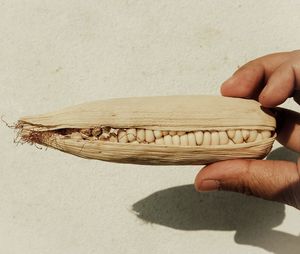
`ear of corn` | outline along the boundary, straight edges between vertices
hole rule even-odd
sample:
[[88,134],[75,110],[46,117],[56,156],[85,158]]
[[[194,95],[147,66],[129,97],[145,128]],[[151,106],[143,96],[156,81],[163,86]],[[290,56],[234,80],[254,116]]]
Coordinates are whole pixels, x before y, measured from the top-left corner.
[[82,104],[51,113],[34,116],[24,117],[19,120],[18,126],[21,130],[21,138],[26,141],[37,143],[55,148],[65,152],[86,158],[126,163],[169,165],[173,164],[206,164],[214,161],[238,158],[262,158],[270,151],[276,135],[275,130],[276,125],[275,118],[255,101],[251,100],[213,96],[170,96],[168,97],[143,97],[105,100]]

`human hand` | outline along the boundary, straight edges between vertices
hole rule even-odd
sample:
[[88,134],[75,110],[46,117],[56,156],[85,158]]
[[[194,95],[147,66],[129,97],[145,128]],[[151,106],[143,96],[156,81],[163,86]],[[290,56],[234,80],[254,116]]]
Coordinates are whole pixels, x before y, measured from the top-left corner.
[[[234,191],[252,195],[266,199],[282,202],[293,206],[300,209],[300,157],[297,163],[285,161],[249,160],[231,160],[218,162],[205,166],[197,175],[195,181],[195,188],[199,191],[224,190]],[[264,56],[249,62],[237,70],[230,79],[224,82],[220,89],[223,96],[250,98],[258,100],[264,107],[271,108],[278,106],[288,98],[293,97],[296,102],[300,105],[300,50],[296,51],[279,53]],[[300,114],[293,111],[281,108],[276,108],[278,126],[277,133],[277,139],[281,144],[294,151],[300,152]]]

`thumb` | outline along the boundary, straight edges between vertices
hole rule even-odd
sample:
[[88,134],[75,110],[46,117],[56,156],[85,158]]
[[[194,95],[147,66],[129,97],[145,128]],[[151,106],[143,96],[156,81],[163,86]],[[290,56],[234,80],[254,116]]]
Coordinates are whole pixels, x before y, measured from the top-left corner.
[[270,200],[282,202],[293,206],[300,209],[300,158],[298,164],[286,161],[273,161],[251,160],[231,160],[218,162],[208,165],[201,170],[196,177],[195,182],[195,188],[199,191],[222,190],[234,191],[259,197]]

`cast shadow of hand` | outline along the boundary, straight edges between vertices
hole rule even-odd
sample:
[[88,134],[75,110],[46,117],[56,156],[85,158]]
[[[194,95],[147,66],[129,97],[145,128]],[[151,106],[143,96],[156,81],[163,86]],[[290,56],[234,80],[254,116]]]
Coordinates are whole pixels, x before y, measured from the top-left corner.
[[[285,217],[285,206],[280,203],[272,202],[252,197],[230,192],[221,192],[199,193],[196,192],[193,185],[184,185],[163,190],[156,192],[132,205],[133,210],[139,218],[147,222],[158,224],[181,230],[215,230],[236,231],[234,239],[236,243],[255,246],[277,254],[283,254],[287,253],[292,254],[300,253],[300,235],[294,235],[273,229],[282,223]],[[279,148],[270,154],[268,159],[286,159],[295,161],[298,156],[284,148]]]

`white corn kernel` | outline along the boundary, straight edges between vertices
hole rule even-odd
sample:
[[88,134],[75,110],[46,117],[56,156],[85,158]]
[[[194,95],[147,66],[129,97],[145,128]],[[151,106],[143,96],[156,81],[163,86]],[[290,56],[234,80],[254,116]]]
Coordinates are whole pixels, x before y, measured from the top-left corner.
[[135,140],[136,140],[136,134],[137,136],[136,129],[130,128],[132,129],[127,129],[126,131],[129,143],[130,142],[131,142]]
[[256,139],[258,133],[257,130],[250,130],[249,138],[247,139],[247,143],[250,142],[254,142]]
[[164,138],[164,143],[167,145],[172,145],[172,137],[169,135],[168,135],[164,136],[163,140]]
[[236,130],[235,133],[235,135],[233,139],[232,139],[235,144],[239,144],[243,143],[244,139],[243,141],[243,138],[241,130]]
[[155,139],[154,135],[152,130],[147,130],[146,128],[145,133],[145,138],[148,143],[149,141],[149,143],[154,141]]
[[255,142],[262,141],[263,139],[263,137],[261,133],[258,133],[256,138]]
[[116,136],[113,135],[109,137],[109,141],[112,142],[117,142],[118,140]]
[[121,143],[127,143],[128,142],[128,138],[127,137],[126,132],[121,130],[120,132],[119,130],[118,137],[118,141]]
[[205,130],[203,137],[203,143],[201,144],[206,145],[210,145],[211,143],[211,136],[210,132],[206,131]]
[[180,145],[180,137],[178,135],[174,135],[173,137],[172,135],[172,141],[173,145]]
[[245,141],[249,138],[250,134],[250,131],[248,130],[242,130],[242,134],[243,138]]
[[197,145],[201,145],[203,141],[203,132],[201,131],[196,131],[195,133],[196,143]]
[[272,137],[271,136],[271,131],[267,130],[265,130],[261,132],[261,134],[264,140],[265,139]]
[[99,140],[106,141],[104,140],[109,140],[107,139],[111,136],[107,133],[103,133],[99,136]]
[[145,130],[143,129],[137,129],[137,141],[139,142],[143,142],[145,139]]
[[188,145],[188,137],[185,133],[184,135],[180,136],[180,141],[181,145],[186,146]]
[[230,138],[228,144],[230,145],[234,145],[235,144]]
[[155,139],[155,144],[162,145],[166,144],[164,142],[164,138],[157,138],[159,139]]
[[229,139],[225,131],[220,131],[219,133],[220,141],[220,145],[224,145],[228,144],[229,140]]
[[218,145],[220,144],[220,140],[219,133],[215,131],[211,133],[211,145]]
[[228,129],[227,134],[230,139],[233,139],[235,135],[235,132],[237,131],[233,130],[229,130]]
[[193,132],[189,132],[187,136],[188,136],[188,145],[191,146],[196,146],[196,141],[195,134]]
[[118,133],[118,129],[112,128],[110,128],[109,133],[110,134],[117,135]]
[[162,135],[162,131],[158,130],[154,130],[154,132],[153,130],[155,138],[160,138],[164,135]]

